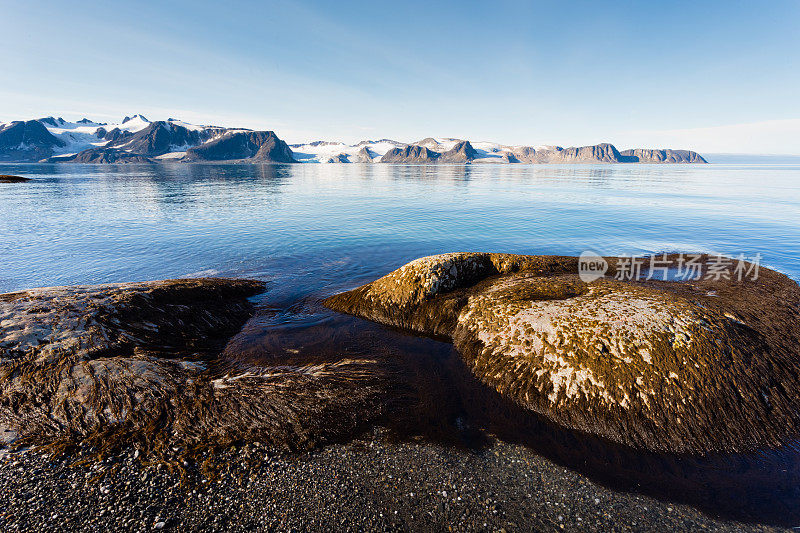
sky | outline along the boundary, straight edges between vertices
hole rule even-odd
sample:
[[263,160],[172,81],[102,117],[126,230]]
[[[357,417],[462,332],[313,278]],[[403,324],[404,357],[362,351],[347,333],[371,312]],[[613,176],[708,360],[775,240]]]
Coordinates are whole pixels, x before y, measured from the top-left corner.
[[618,148],[665,147],[693,149],[703,152],[800,154],[800,1],[623,1],[365,2],[248,2],[238,1],[76,2],[0,0],[0,31],[4,42],[0,60],[0,122],[53,115],[72,120],[87,117],[100,121],[115,121],[138,112],[153,120],[172,117],[196,123],[269,129],[291,143],[320,139],[350,142],[386,137],[408,142],[427,137],[453,137],[513,144],[578,146],[612,141]]

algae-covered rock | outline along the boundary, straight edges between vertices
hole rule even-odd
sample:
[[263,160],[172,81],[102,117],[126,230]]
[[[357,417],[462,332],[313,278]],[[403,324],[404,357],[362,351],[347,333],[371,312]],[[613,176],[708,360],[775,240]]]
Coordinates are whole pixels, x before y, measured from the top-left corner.
[[[757,279],[711,276],[710,257],[701,257],[700,279],[690,281],[620,280],[615,275],[623,264],[610,257],[608,275],[588,284],[578,276],[578,258],[477,253],[458,253],[418,259],[372,283],[328,299],[325,303],[334,309],[423,333],[451,338],[471,371],[483,382],[523,406],[568,427],[584,430],[631,446],[682,452],[741,451],[784,444],[800,435],[800,346],[800,289],[793,280],[762,267]],[[666,258],[669,266],[678,267],[678,255]]]
[[287,447],[305,447],[359,424],[361,413],[380,414],[372,401],[375,391],[374,361],[346,359],[289,366],[278,361],[274,366],[236,365],[220,357],[231,337],[238,333],[254,309],[247,298],[265,290],[262,283],[250,280],[196,279],[90,286],[45,288],[0,295],[0,427],[25,441],[33,443],[94,440],[104,445],[135,440],[148,448],[209,447],[244,440],[257,440]]

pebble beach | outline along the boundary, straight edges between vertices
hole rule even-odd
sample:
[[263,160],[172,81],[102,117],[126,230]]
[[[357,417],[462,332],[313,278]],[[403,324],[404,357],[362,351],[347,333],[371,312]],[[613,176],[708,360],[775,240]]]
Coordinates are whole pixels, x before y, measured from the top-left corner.
[[0,464],[0,527],[4,531],[244,531],[529,531],[778,531],[769,527],[714,518],[688,506],[663,502],[641,495],[610,490],[523,447],[498,441],[480,450],[461,449],[424,442],[396,442],[379,429],[356,440],[302,453],[279,453],[258,443],[231,449],[216,457],[219,466],[206,478],[191,464],[185,470],[196,473],[186,478],[165,464],[149,464],[132,448],[98,461],[80,464],[81,453],[57,457],[35,451],[4,452]]

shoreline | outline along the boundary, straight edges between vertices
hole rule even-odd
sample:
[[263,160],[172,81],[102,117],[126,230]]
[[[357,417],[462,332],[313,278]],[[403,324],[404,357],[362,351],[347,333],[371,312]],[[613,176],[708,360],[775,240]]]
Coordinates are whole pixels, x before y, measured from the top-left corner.
[[521,446],[498,441],[480,451],[439,446],[428,442],[399,442],[389,439],[378,429],[347,444],[333,444],[312,452],[276,454],[264,446],[249,445],[220,453],[219,461],[223,468],[210,478],[199,477],[184,485],[180,474],[158,465],[145,465],[134,459],[135,451],[128,448],[100,462],[69,467],[76,457],[52,458],[33,450],[0,457],[0,522],[6,531],[51,530],[68,526],[77,531],[114,530],[144,531],[163,530],[241,529],[310,531],[333,528],[350,531],[429,530],[450,528],[454,531],[527,531],[535,530],[604,531],[701,529],[711,531],[781,531],[781,528],[714,518],[690,506],[660,501],[640,494],[610,490]]

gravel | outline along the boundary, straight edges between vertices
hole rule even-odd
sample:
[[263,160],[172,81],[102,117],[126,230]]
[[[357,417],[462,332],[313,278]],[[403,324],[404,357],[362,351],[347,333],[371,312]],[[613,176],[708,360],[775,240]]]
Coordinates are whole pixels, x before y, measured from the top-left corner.
[[580,474],[556,465],[527,448],[499,441],[478,451],[441,446],[423,441],[396,442],[390,439],[380,429],[348,444],[335,444],[312,452],[292,454],[275,452],[257,443],[215,454],[217,468],[206,477],[195,465],[188,465],[189,478],[165,464],[147,463],[132,448],[105,459],[82,461],[84,455],[53,457],[39,451],[0,451],[0,530],[5,531],[186,531],[209,530],[353,531],[426,530],[474,531],[679,531],[768,531],[772,528],[715,520],[690,507],[656,500],[636,494],[616,492],[593,483]]

